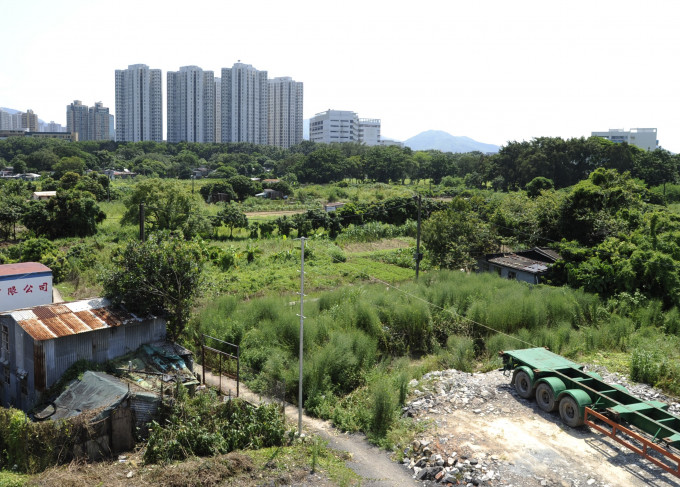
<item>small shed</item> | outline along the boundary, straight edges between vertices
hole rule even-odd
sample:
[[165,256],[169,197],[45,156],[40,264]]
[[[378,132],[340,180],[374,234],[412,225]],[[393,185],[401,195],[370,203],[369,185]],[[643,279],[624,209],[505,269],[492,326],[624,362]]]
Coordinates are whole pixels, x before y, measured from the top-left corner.
[[551,265],[562,258],[558,253],[548,248],[535,247],[524,251],[487,254],[483,258],[478,260],[478,272],[494,272],[504,278],[527,282],[531,284],[539,284]]
[[337,210],[341,208],[346,204],[343,202],[331,202],[333,203],[328,203],[324,205],[324,211],[329,212],[337,211]]
[[32,193],[32,199],[34,200],[38,200],[45,201],[50,199],[51,198],[56,197],[57,192],[55,191],[37,191]]
[[0,327],[2,331],[2,341],[0,345],[0,378],[4,381],[0,390],[0,405],[16,407],[26,411],[41,402],[42,396],[62,375],[72,364],[81,359],[101,363],[118,357],[135,350],[143,344],[150,343],[164,339],[166,334],[165,320],[155,317],[141,318],[120,308],[112,308],[108,300],[100,298],[40,306],[0,313]]
[[[93,416],[89,420],[89,437],[80,445],[76,446],[75,457],[85,456],[93,460],[132,449],[135,443],[134,438],[135,427],[145,427],[150,418],[143,409],[140,415],[135,413],[139,405],[153,404],[153,415],[157,409],[161,399],[157,395],[133,389],[127,384],[113,376],[102,372],[86,371],[81,378],[74,381],[49,405],[35,414],[36,420],[60,420],[77,416],[83,413],[92,412]],[[138,418],[144,418],[142,423]]]
[[261,197],[267,199],[280,199],[284,198],[284,196],[282,192],[273,189],[267,188],[265,189],[264,189],[262,193],[259,193],[254,196],[259,197]]

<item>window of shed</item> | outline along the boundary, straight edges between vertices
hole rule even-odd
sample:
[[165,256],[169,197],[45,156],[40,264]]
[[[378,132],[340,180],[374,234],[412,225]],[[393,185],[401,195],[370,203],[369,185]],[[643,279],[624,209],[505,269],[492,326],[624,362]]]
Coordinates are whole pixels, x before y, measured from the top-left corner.
[[4,367],[4,381],[8,384],[10,384],[10,371],[8,367]]
[[7,325],[3,325],[2,330],[2,336],[1,349],[7,352],[9,351],[9,334],[8,327]]
[[28,393],[28,391],[27,382],[28,382],[26,377],[25,377],[20,381],[21,393],[25,395],[29,394]]

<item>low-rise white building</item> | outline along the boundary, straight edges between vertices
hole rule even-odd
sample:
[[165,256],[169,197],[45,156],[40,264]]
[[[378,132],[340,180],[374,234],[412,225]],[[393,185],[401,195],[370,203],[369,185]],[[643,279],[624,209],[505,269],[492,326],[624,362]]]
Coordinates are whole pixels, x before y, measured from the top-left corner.
[[651,151],[656,149],[659,147],[657,137],[657,128],[631,128],[630,130],[618,129],[610,129],[605,132],[591,132],[591,135],[604,138],[616,143],[621,143],[625,142],[646,150]]
[[373,146],[380,145],[381,136],[380,135],[381,123],[380,119],[370,119],[364,118],[359,120],[359,142],[369,146]]
[[351,111],[329,110],[316,114],[310,121],[310,140],[317,143],[348,142],[359,142],[359,119],[357,114]]

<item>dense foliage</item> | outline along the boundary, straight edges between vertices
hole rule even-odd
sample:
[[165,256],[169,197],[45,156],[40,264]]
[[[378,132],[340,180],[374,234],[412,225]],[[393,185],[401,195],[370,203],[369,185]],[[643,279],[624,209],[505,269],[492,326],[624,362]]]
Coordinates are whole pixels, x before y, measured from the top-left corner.
[[74,460],[73,451],[75,445],[80,445],[91,439],[87,423],[95,414],[89,413],[65,420],[56,422],[51,421],[37,422],[30,421],[25,413],[13,408],[0,408],[0,470],[11,470],[32,473],[39,472],[51,466]]
[[[617,144],[596,137],[567,139],[540,137],[530,141],[506,143],[494,156],[477,153],[457,154],[428,151],[414,152],[407,148],[375,146],[368,147],[357,144],[318,144],[306,141],[287,150],[245,143],[219,144],[181,143],[176,144],[151,142],[127,143],[109,141],[72,143],[48,139],[10,138],[0,142],[0,156],[11,165],[37,172],[55,170],[57,179],[68,170],[82,175],[85,169],[125,168],[143,175],[189,179],[194,168],[201,166],[214,171],[211,175],[222,179],[231,179],[237,175],[267,177],[277,175],[287,180],[302,183],[327,183],[347,178],[380,182],[403,182],[407,179],[418,181],[429,179],[438,184],[447,176],[462,178],[471,189],[487,184],[495,190],[522,189],[537,177],[550,180],[557,189],[574,185],[599,167],[626,171],[652,185],[676,181],[680,157],[662,149],[647,152],[627,144]],[[245,193],[234,187],[240,200]]]
[[209,391],[190,397],[184,388],[180,388],[178,397],[170,405],[164,405],[165,409],[158,420],[151,423],[149,438],[144,455],[145,463],[163,463],[183,460],[193,456],[210,456],[245,449],[256,449],[283,445],[286,431],[284,420],[278,406],[265,404],[255,407],[240,400],[222,401],[214,392]]
[[199,243],[185,240],[181,236],[165,232],[153,233],[146,242],[131,241],[123,248],[116,251],[113,256],[113,268],[103,276],[105,294],[115,304],[123,304],[128,310],[146,316],[150,314],[161,314],[168,317],[167,329],[169,338],[174,341],[181,337],[190,315],[192,306],[200,292],[203,280],[202,267],[204,259],[203,251]]

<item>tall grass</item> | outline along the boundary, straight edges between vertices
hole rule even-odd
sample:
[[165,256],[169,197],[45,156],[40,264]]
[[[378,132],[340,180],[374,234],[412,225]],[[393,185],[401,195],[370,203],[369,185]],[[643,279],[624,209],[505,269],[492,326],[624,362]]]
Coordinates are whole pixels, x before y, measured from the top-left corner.
[[[642,300],[620,313],[601,302],[597,296],[566,288],[530,286],[489,275],[470,275],[459,272],[436,272],[427,274],[417,283],[408,283],[396,288],[382,284],[345,287],[319,294],[317,299],[309,299],[305,307],[303,393],[304,406],[323,417],[331,418],[348,429],[360,428],[379,436],[384,432],[373,429],[372,417],[383,415],[387,398],[375,384],[386,376],[392,377],[390,403],[394,406],[404,399],[404,378],[437,367],[451,367],[465,371],[474,371],[482,361],[487,369],[498,366],[498,351],[539,346],[576,359],[582,354],[604,351],[628,352],[638,349],[650,349],[649,343],[665,342],[678,344],[680,339],[669,340],[679,328],[680,315],[676,310],[662,314],[657,303]],[[219,297],[206,307],[197,320],[200,330],[241,345],[241,357],[246,368],[252,371],[253,387],[263,389],[273,381],[285,381],[288,400],[297,401],[299,337],[299,308],[286,297],[272,297],[243,301],[230,297]],[[636,359],[636,377],[661,384],[670,390],[680,377],[680,356],[669,348],[667,364],[659,377],[650,372],[642,359]],[[394,360],[399,358],[422,359],[420,369],[394,369]]]

